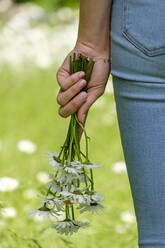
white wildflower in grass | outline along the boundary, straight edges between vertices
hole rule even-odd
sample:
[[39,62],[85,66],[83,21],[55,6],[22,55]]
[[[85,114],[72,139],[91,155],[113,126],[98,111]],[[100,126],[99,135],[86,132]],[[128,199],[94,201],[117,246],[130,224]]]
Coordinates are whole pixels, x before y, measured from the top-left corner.
[[90,224],[87,222],[82,222],[74,220],[65,220],[63,221],[58,221],[54,223],[53,222],[53,226],[57,231],[57,233],[68,235],[68,234],[72,235],[73,233],[78,231],[79,229],[79,228],[88,226]]
[[1,215],[5,218],[12,219],[10,218],[15,218],[17,214],[17,212],[15,208],[13,207],[8,207],[6,208],[2,208],[1,213]]
[[3,177],[1,178],[0,179],[0,191],[4,192],[8,191],[12,191],[18,188],[19,184],[19,181],[17,179],[9,177]]
[[126,165],[124,161],[117,161],[119,162],[115,162],[112,166],[112,170],[116,173],[118,174],[126,171],[127,169],[126,170]]
[[42,172],[42,171],[38,173],[36,177],[38,178],[36,179],[40,182],[47,183],[49,182],[49,174],[45,172]]
[[[47,191],[41,197],[43,201],[38,209],[29,214],[32,216],[42,216],[44,219],[52,216],[56,217],[58,221],[53,224],[53,226],[59,234],[71,235],[76,232],[82,227],[88,226],[88,222],[81,222],[76,220],[75,213],[77,209],[82,213],[88,211],[92,213],[96,212],[100,214],[100,210],[103,210],[103,206],[99,203],[105,199],[95,191],[93,169],[100,168],[100,166],[91,162],[89,158],[88,143],[89,138],[86,133],[84,126],[79,121],[75,112],[71,117],[66,138],[64,143],[61,147],[60,152],[56,153],[47,152],[47,159],[53,168],[53,174],[49,174],[49,180],[47,183]],[[85,73],[85,79],[88,85],[95,62],[95,59],[88,58],[74,50],[72,61],[72,56],[70,56],[70,75],[83,69]],[[81,150],[79,136],[79,128],[81,127],[85,136],[85,152]],[[61,213],[65,214],[61,220]],[[86,87],[82,90],[86,90]],[[39,180],[44,182],[45,180]]]
[[131,223],[129,224],[135,223],[136,218],[135,217],[133,213],[127,210],[128,211],[124,211],[122,212],[120,217],[122,221],[126,222],[127,223]]
[[36,143],[35,145],[32,141],[28,140],[20,140],[17,145],[18,149],[22,152],[29,154],[31,154],[35,152],[36,152],[37,148]]

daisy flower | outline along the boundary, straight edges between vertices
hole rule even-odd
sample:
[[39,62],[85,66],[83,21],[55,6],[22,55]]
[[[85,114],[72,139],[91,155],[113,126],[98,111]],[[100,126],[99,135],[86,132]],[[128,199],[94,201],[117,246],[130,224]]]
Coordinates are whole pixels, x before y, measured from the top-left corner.
[[82,163],[79,161],[72,161],[71,164],[72,166],[77,168],[81,169],[85,168],[90,169],[100,168],[101,166],[97,164],[87,163]]
[[91,201],[95,202],[99,202],[104,201],[104,197],[103,197],[97,194],[99,193],[95,192],[91,195]]
[[90,203],[89,205],[84,204],[80,204],[78,208],[77,206],[77,209],[80,209],[80,213],[82,213],[86,211],[88,211],[92,213],[93,215],[95,211],[96,212],[99,214],[101,214],[99,210],[103,210],[104,207],[100,204],[96,202],[92,202],[94,203]]
[[73,167],[66,166],[65,168],[64,166],[64,170],[66,173],[67,174],[75,175],[75,176],[79,177],[79,174],[83,172],[81,168],[77,166],[78,167],[73,168]]
[[60,161],[58,157],[60,155],[55,152],[52,154],[51,152],[47,151],[46,154],[47,154],[49,158],[46,159],[50,162],[48,163],[52,165],[52,166],[56,166],[60,164]]
[[50,219],[50,216],[55,216],[55,217],[60,215],[58,212],[58,211],[51,209],[50,210],[47,206],[46,208],[46,204],[43,206],[41,206],[36,210],[30,213],[29,214],[30,217],[32,217],[36,215],[42,216],[43,217],[43,221],[45,221],[46,218]]
[[43,205],[48,204],[51,209],[53,209],[56,205],[57,211],[64,211],[63,207],[63,203],[62,199],[61,199],[58,197],[52,196],[54,195],[50,195],[45,197],[39,196],[45,200],[43,201],[41,206],[45,206]]
[[60,193],[61,191],[61,183],[56,179],[55,179],[47,183],[48,187],[49,186],[51,192],[56,193]]
[[[58,179],[59,180],[61,184],[65,185],[70,184],[74,181],[73,180],[81,179],[80,176],[72,173],[67,173],[67,172],[63,170],[60,175]],[[70,170],[69,170],[70,172],[72,171]]]
[[60,193],[63,197],[64,201],[67,200],[68,200],[72,203],[79,204],[83,203],[81,204],[90,204],[91,200],[90,196],[87,194],[82,194],[74,193],[73,191],[73,193],[65,191],[64,191]]
[[101,166],[97,164],[89,164],[91,163],[87,164],[85,163],[83,164],[82,165],[82,166],[88,169],[91,169],[100,168]]
[[87,222],[82,222],[74,220],[65,220],[63,221],[58,221],[54,223],[53,222],[53,226],[57,231],[57,233],[68,235],[68,234],[72,235],[75,231],[76,233],[80,227],[85,227],[89,225],[89,223]]

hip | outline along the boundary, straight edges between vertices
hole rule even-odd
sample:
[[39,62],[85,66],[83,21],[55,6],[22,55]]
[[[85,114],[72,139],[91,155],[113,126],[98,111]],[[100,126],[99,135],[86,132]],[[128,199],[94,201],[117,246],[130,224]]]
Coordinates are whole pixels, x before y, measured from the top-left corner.
[[111,50],[111,57],[112,61],[111,68],[111,74],[125,79],[141,81],[160,82],[165,83],[165,37],[164,33],[165,29],[165,0],[113,0],[112,6],[111,21],[111,30],[110,34]]

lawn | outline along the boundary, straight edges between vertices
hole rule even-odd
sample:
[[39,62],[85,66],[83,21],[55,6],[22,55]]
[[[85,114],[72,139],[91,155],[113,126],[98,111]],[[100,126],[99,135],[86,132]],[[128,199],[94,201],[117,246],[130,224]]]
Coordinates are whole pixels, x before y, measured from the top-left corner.
[[[57,248],[69,247],[78,248],[100,248],[104,247],[121,248],[125,247],[130,248],[137,247],[137,237],[136,222],[134,219],[134,212],[127,172],[114,169],[115,163],[124,161],[123,153],[121,145],[116,113],[111,77],[108,83],[106,92],[93,106],[90,111],[86,125],[87,134],[91,137],[90,146],[90,157],[93,162],[101,164],[103,167],[95,171],[96,190],[100,192],[105,198],[104,204],[105,208],[102,215],[97,215],[83,214],[80,219],[89,220],[91,224],[90,227],[82,229],[76,234],[70,237],[60,236],[55,230],[51,228],[51,221],[44,222],[39,218],[29,218],[28,213],[36,209],[40,201],[34,192],[39,191],[46,179],[45,173],[53,172],[51,166],[47,164],[45,152],[47,150],[53,152],[58,151],[64,140],[66,134],[69,118],[65,119],[61,118],[58,114],[58,105],[56,102],[56,96],[59,89],[56,79],[56,73],[58,65],[54,64],[46,69],[40,69],[36,67],[26,67],[18,71],[9,67],[5,66],[1,69],[0,76],[1,80],[0,93],[0,114],[1,118],[0,125],[0,177],[10,177],[19,180],[19,185],[14,191],[0,191],[0,197],[1,201],[0,205],[2,214],[4,208],[8,208],[13,207],[16,211],[13,216],[0,215],[0,248],[24,248],[28,247]],[[17,144],[22,140],[28,140],[34,143],[37,149],[30,153],[20,151]]]

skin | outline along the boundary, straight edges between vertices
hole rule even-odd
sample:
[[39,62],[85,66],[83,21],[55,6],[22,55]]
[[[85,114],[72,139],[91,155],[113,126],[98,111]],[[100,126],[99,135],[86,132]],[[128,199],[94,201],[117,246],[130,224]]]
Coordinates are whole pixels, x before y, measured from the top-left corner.
[[[112,0],[80,0],[79,23],[77,39],[74,47],[69,53],[64,60],[62,64],[58,70],[56,75],[60,88],[59,92],[57,96],[57,101],[60,106],[59,109],[59,115],[65,118],[76,112],[79,120],[84,126],[85,124],[86,118],[89,110],[93,103],[104,93],[105,89],[109,76],[111,68],[108,62],[104,62],[103,58],[110,59],[110,20],[111,14]],[[84,86],[87,83],[82,81],[84,76],[83,72],[78,72],[71,75],[69,73],[69,56],[72,55],[75,49],[82,54],[91,58],[95,59],[95,63],[92,74],[91,79],[88,85],[87,92],[81,91]],[[80,135],[81,137],[82,130],[80,130]]]

